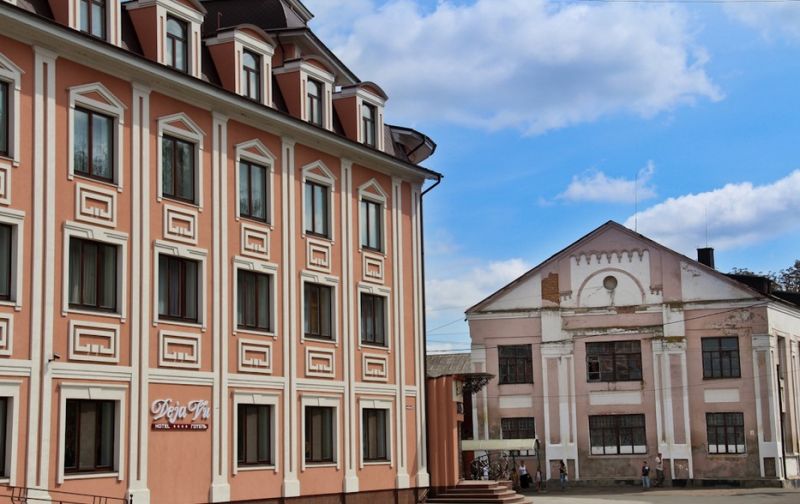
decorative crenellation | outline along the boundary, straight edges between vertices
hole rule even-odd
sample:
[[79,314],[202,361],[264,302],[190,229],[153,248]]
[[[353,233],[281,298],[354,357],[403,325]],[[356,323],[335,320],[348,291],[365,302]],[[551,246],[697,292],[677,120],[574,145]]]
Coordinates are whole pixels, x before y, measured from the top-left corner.
[[111,227],[116,227],[117,218],[116,191],[101,188],[86,184],[79,183],[75,185],[75,216],[76,220]]
[[629,250],[596,251],[584,252],[570,257],[575,260],[575,265],[608,265],[638,262],[643,262],[649,259],[649,253],[647,249],[633,249]]
[[201,336],[199,334],[169,331],[159,331],[159,367],[165,367],[199,369],[200,367]]
[[364,381],[387,382],[388,380],[388,362],[385,356],[364,353],[362,359],[362,372]]
[[265,227],[242,223],[241,226],[241,251],[242,255],[248,256],[269,261],[269,231]]
[[331,244],[327,242],[310,239],[307,239],[307,268],[309,269],[327,272],[331,272]]
[[197,223],[198,217],[197,212],[169,205],[164,205],[164,238],[190,244],[197,244],[198,239],[197,232]]
[[11,314],[4,313],[0,315],[0,356],[11,356],[13,352],[13,315]]
[[251,372],[265,374],[272,374],[272,342],[247,339],[239,339],[238,344],[238,370],[241,372]]
[[363,253],[363,277],[364,281],[379,283],[384,283],[384,258],[378,255]]
[[315,377],[334,378],[335,374],[335,360],[334,351],[317,348],[306,348],[306,375]]
[[69,324],[69,359],[73,360],[106,363],[119,363],[119,325],[71,320]]

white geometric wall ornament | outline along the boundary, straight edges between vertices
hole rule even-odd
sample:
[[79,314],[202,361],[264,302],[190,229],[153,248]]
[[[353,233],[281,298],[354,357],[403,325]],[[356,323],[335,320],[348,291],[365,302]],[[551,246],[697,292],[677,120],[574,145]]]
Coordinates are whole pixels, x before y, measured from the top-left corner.
[[272,342],[249,339],[238,339],[239,354],[238,363],[238,370],[241,372],[251,372],[265,374],[272,374]]
[[266,260],[269,260],[269,231],[265,227],[242,223],[241,226],[241,253],[244,255]]
[[197,212],[169,205],[164,205],[164,238],[190,244],[197,244],[198,239],[197,232],[197,223],[198,217]]
[[307,268],[320,271],[330,272],[331,268],[331,243],[309,239],[307,241]]
[[159,367],[165,367],[199,369],[200,365],[201,335],[197,334],[182,332],[168,331],[159,331]]
[[11,356],[13,351],[13,315],[4,313],[0,315],[0,356]]
[[384,382],[388,382],[388,362],[385,356],[364,353],[362,359],[362,372],[364,381]]
[[384,283],[384,259],[381,255],[364,253],[363,256],[363,277],[364,281],[379,283]]
[[11,202],[11,165],[8,163],[0,162],[0,204],[9,205]]
[[306,375],[315,377],[334,378],[335,374],[335,355],[333,350],[329,350],[316,348],[306,348]]
[[120,327],[116,324],[108,324],[73,320],[69,321],[69,359],[71,360],[106,363],[119,363],[119,337]]
[[75,215],[77,220],[110,227],[115,227],[117,214],[116,203],[116,192],[87,184],[79,183],[75,185],[76,189],[75,202]]

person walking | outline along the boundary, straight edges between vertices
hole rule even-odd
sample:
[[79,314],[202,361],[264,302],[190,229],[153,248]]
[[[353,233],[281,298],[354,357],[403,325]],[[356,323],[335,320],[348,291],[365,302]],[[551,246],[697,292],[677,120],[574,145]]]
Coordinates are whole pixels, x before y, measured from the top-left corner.
[[560,482],[560,487],[562,491],[565,491],[568,478],[567,467],[563,460],[561,460],[559,468]]
[[520,465],[518,469],[519,479],[519,483],[521,488],[525,489],[529,488],[530,480],[530,476],[527,469],[524,461],[521,461]]
[[648,463],[646,459],[642,465],[641,474],[643,489],[646,490],[650,488],[650,480],[649,476],[650,472],[650,468]]
[[535,487],[537,492],[540,492],[542,489],[542,477],[541,468],[539,467],[538,466],[535,475]]
[[664,480],[663,457],[661,452],[658,452],[655,459],[656,481],[654,486],[658,487],[662,487]]

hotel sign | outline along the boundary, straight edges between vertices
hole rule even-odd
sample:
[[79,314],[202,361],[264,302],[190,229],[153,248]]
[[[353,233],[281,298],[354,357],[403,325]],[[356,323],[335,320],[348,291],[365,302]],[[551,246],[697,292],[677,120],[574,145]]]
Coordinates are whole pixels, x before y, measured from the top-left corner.
[[208,419],[210,415],[210,408],[209,401],[205,400],[191,400],[185,405],[178,401],[174,401],[169,398],[167,399],[157,399],[152,402],[150,410],[153,422],[151,425],[152,430],[172,430],[205,431],[208,429]]

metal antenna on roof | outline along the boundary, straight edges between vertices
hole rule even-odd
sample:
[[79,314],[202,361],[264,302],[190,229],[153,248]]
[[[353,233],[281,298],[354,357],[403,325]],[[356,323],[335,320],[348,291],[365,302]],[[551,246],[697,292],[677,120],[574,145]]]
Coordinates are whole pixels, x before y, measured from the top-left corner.
[[217,30],[220,30],[221,26],[221,24],[222,12],[218,12],[217,15]]

